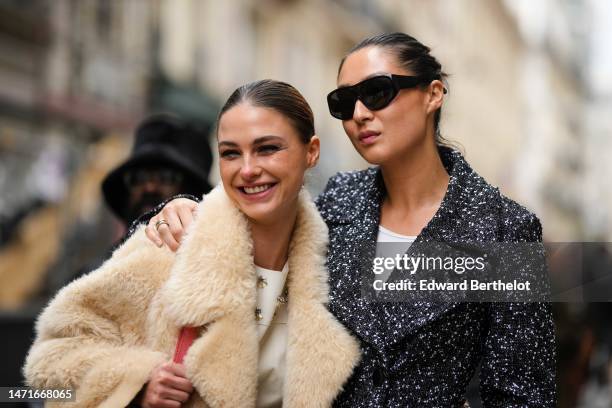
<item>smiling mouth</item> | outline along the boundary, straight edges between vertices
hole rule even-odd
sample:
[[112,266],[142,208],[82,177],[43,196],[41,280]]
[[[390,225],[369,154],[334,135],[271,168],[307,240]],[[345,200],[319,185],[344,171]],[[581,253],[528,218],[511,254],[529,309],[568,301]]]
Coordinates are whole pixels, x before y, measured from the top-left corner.
[[261,193],[268,190],[274,186],[276,184],[266,184],[257,186],[250,187],[244,186],[239,188],[243,193],[248,194],[248,195]]

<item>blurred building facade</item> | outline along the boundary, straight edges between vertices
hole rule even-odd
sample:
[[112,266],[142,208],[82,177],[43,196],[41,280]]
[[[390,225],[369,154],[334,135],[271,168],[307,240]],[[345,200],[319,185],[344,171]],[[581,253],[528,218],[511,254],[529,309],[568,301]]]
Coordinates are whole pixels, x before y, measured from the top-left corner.
[[612,151],[612,121],[610,113],[612,109],[612,48],[609,43],[612,36],[612,10],[607,2],[596,0],[585,1],[589,5],[587,17],[588,36],[583,46],[590,51],[588,55],[587,63],[582,67],[583,77],[587,87],[587,98],[582,127],[588,138],[584,156],[585,168],[585,191],[583,205],[586,228],[590,233],[588,237],[594,240],[612,241],[612,191],[607,186],[612,170],[612,162],[609,158]]
[[[146,109],[151,61],[151,8],[144,2],[61,1],[3,2],[0,8],[0,41],[3,58],[0,62],[0,107],[0,154],[2,158],[0,168],[0,214],[2,221],[2,246],[0,254],[1,305],[8,307],[16,306],[29,295],[39,290],[46,272],[62,253],[67,240],[78,230],[90,233],[91,244],[97,247],[100,241],[109,240],[112,233],[107,219],[103,221],[99,189],[100,181],[110,167],[125,154],[129,145],[126,135]],[[83,236],[74,242],[87,242],[87,237]],[[10,279],[11,275],[21,276],[20,280]],[[80,251],[87,252],[86,247],[78,247]]]
[[521,197],[531,197],[533,204],[547,227],[547,237],[554,241],[577,241],[593,239],[593,233],[587,227],[583,202],[584,189],[588,183],[597,183],[597,178],[591,179],[586,172],[585,154],[590,139],[584,130],[584,117],[586,98],[583,68],[588,64],[588,50],[586,46],[587,8],[585,3],[572,1],[541,2],[536,5],[520,1],[506,3],[515,17],[525,45],[521,60],[522,72],[519,78],[523,88],[523,146],[517,159],[516,184]]

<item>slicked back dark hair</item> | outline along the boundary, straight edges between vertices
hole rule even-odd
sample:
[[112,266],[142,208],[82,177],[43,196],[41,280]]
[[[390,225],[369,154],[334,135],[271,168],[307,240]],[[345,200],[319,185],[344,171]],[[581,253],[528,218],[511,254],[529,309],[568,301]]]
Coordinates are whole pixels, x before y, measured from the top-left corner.
[[[380,47],[389,51],[392,55],[396,57],[400,66],[414,75],[432,79],[433,80],[438,79],[445,83],[448,76],[442,69],[441,65],[435,57],[430,52],[430,48],[426,46],[413,37],[407,34],[399,32],[393,33],[385,33],[366,38],[352,48],[343,58],[338,69],[339,74],[347,57],[359,50],[369,47]],[[440,145],[449,145],[450,143],[443,138],[440,133],[439,127],[441,116],[441,108],[434,113],[434,130],[436,143]]]
[[315,132],[313,112],[305,99],[298,90],[291,85],[281,81],[267,79],[253,82],[241,86],[234,91],[227,100],[221,109],[217,120],[217,124],[225,112],[240,103],[247,102],[254,106],[273,109],[287,118],[292,124],[300,137],[301,141],[306,144],[310,141]]

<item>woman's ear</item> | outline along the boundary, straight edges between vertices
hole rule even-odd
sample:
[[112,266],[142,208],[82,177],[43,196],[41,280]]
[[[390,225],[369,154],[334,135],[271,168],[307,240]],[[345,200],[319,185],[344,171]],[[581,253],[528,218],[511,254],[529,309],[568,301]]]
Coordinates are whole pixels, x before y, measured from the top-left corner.
[[427,106],[427,113],[435,112],[437,110],[442,106],[443,101],[445,92],[445,88],[443,83],[439,80],[435,80],[430,83],[428,90],[428,94],[429,98]]
[[318,163],[320,152],[320,140],[317,135],[313,135],[308,143],[307,150],[307,162],[308,168],[312,168]]

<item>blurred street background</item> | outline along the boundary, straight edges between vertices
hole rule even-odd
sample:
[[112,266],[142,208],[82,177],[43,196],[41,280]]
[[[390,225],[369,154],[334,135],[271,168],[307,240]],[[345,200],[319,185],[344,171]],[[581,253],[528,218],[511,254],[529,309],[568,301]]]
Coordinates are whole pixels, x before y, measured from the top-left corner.
[[[126,230],[105,205],[99,186],[107,173],[127,158],[131,148],[135,126],[150,112],[170,112],[210,128],[220,106],[235,87],[255,79],[274,78],[294,84],[311,104],[322,145],[321,163],[310,177],[309,188],[316,194],[334,172],[366,167],[345,136],[340,122],[329,116],[324,96],[334,88],[339,61],[353,44],[371,34],[403,30],[430,47],[449,75],[449,90],[442,114],[442,135],[459,146],[474,169],[509,196],[536,213],[542,221],[547,242],[612,242],[612,3],[605,0],[52,0],[0,0],[0,335],[4,361],[0,366],[0,387],[21,384],[19,368],[32,341],[32,321],[62,281],[103,254]],[[555,303],[559,365],[559,407],[612,407],[612,303]],[[216,152],[211,138],[215,160],[209,181],[217,184]],[[610,257],[609,247],[602,246],[602,258]]]

